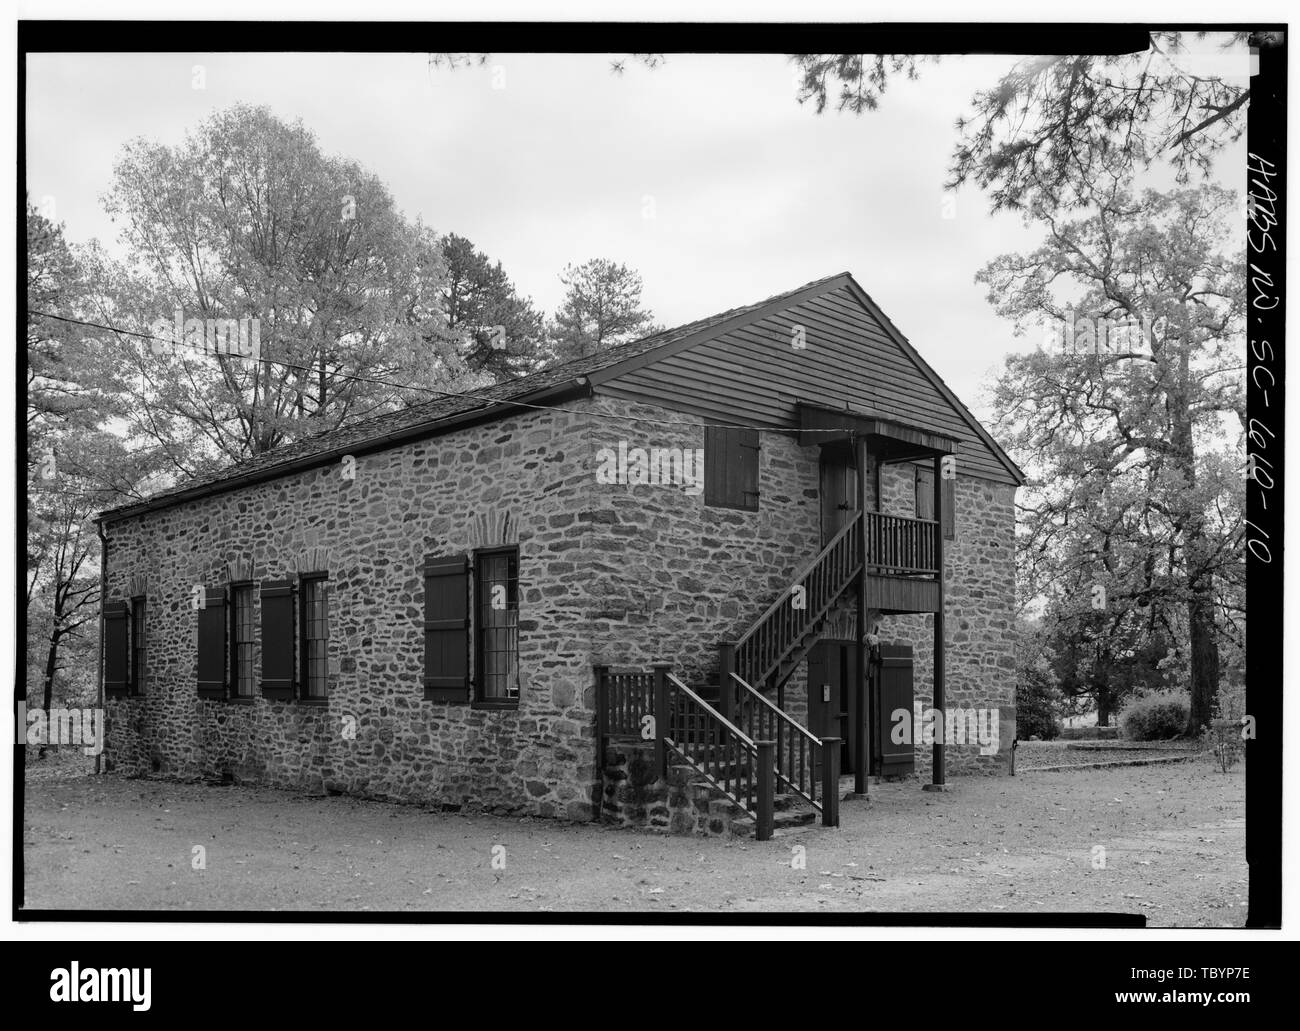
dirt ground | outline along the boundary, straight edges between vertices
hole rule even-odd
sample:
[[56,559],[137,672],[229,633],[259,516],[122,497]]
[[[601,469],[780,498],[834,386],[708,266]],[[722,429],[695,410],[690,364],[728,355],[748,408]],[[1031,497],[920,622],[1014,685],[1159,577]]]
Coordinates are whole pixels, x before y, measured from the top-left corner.
[[1158,766],[1025,773],[1014,778],[955,778],[948,793],[922,792],[917,781],[873,786],[871,800],[843,802],[841,828],[804,827],[762,843],[741,839],[670,837],[590,825],[434,812],[415,807],[337,797],[308,797],[276,790],[30,773],[27,782],[24,834],[26,906],[47,909],[164,910],[750,912],[1095,912],[1144,914],[1152,926],[1237,927],[1246,919],[1247,868],[1244,857],[1244,773],[1221,774],[1207,760]]

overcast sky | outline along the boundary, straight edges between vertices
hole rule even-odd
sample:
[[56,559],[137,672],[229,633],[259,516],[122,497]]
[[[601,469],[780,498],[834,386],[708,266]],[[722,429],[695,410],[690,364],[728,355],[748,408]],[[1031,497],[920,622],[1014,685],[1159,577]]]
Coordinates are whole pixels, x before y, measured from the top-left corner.
[[[173,145],[208,114],[238,102],[265,104],[286,121],[301,118],[325,152],[357,159],[387,183],[400,209],[442,232],[456,231],[503,264],[519,290],[549,314],[563,295],[558,273],[566,264],[600,256],[626,262],[645,278],[644,302],[669,327],[754,300],[847,269],[961,397],[987,419],[979,386],[1015,341],[972,277],[999,252],[1026,249],[1038,238],[1013,215],[989,216],[985,199],[974,187],[953,195],[942,190],[958,119],[976,89],[991,85],[1015,58],[965,55],[924,67],[919,80],[893,82],[877,111],[855,117],[797,105],[792,68],[783,56],[671,55],[657,71],[630,62],[619,77],[601,55],[493,55],[484,67],[430,70],[424,54],[282,54],[30,54],[27,66],[27,167],[29,196],[38,204],[49,197],[72,242],[98,238],[114,250],[117,230],[99,204],[121,145],[136,135]],[[1225,155],[1221,168],[1242,168],[1245,149]],[[204,89],[193,89],[195,64],[203,66]]]

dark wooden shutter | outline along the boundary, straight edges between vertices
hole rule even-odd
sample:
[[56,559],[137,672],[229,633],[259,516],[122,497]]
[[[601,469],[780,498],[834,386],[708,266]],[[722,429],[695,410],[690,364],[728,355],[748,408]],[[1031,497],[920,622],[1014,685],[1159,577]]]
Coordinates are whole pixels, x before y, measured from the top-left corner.
[[[899,709],[905,710],[911,719],[914,714],[914,663],[911,645],[881,645],[879,650],[880,657],[878,669],[879,682],[880,730],[877,739],[881,752],[881,775],[888,777],[906,776],[914,772],[916,745],[922,742],[922,728],[916,725],[912,727],[912,741],[896,744],[893,740],[893,731],[896,725],[893,719],[894,712]],[[936,727],[936,733],[943,734],[942,727]]]
[[197,627],[198,693],[200,698],[222,699],[226,697],[227,684],[226,675],[227,643],[226,592],[224,588],[206,588],[203,607],[198,611]]
[[715,426],[705,426],[705,486],[704,499],[706,505],[717,506],[725,504],[725,471],[727,462],[726,449],[726,429]]
[[921,519],[934,520],[933,470],[916,466],[915,471],[915,510],[916,518]]
[[295,630],[293,581],[287,580],[264,581],[261,586],[261,646],[262,668],[261,691],[265,697],[284,700],[293,699],[295,682]]
[[955,477],[950,479],[943,479],[942,516],[942,532],[945,540],[955,540],[955,485],[956,481]]
[[758,430],[716,426],[705,426],[705,504],[717,507],[725,507],[754,511],[758,509],[758,459],[760,442]]
[[425,601],[424,634],[425,655],[424,672],[424,699],[446,701],[468,701],[470,697],[469,664],[469,567],[467,557],[462,555],[450,557],[426,557],[423,570]]
[[130,693],[128,621],[128,605],[124,602],[105,603],[103,611],[104,643],[104,691],[106,697],[124,697]]

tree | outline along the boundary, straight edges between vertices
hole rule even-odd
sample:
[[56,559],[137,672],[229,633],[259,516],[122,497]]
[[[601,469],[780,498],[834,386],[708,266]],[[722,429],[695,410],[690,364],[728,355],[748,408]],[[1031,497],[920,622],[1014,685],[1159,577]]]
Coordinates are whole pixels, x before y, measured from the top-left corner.
[[542,316],[533,307],[529,300],[518,295],[499,261],[494,263],[468,240],[453,233],[442,239],[442,254],[445,271],[443,310],[450,332],[464,335],[462,357],[471,372],[489,374],[494,381],[513,379],[536,370],[542,361],[545,330]]
[[62,229],[29,204],[27,210],[27,447],[28,451],[27,526],[27,613],[29,678],[41,678],[44,709],[51,708],[60,675],[67,669],[69,653],[75,654],[74,673],[86,687],[87,673],[97,667],[93,636],[83,632],[99,613],[98,539],[89,522],[95,511],[130,493],[151,468],[151,454],[132,450],[124,436],[110,428],[126,414],[120,397],[124,384],[116,356],[75,321],[88,319],[85,257],[67,244]]
[[[453,389],[465,372],[441,310],[444,281],[441,243],[429,229],[401,217],[383,183],[356,162],[324,156],[302,123],[285,124],[266,109],[239,105],[208,118],[177,147],[137,140],[124,148],[104,205],[121,225],[131,258],[121,267],[100,256],[94,265],[99,321],[157,337],[180,319],[186,339],[170,353],[156,354],[153,342],[122,336],[120,354],[132,370],[131,431],[157,441],[180,476],[264,452],[304,434],[322,431],[430,397],[421,387]],[[261,358],[213,352],[213,321],[247,319],[241,341],[257,332]]]
[[[1132,196],[1117,190],[1094,215],[1070,223],[1038,210],[1047,241],[1033,253],[1002,255],[976,275],[1000,314],[1015,321],[1017,333],[1050,327],[1050,347],[1009,358],[992,394],[1007,441],[1034,478],[1021,509],[1023,523],[1019,549],[1024,591],[1109,614],[1122,625],[1128,609],[1178,643],[1188,657],[1191,708],[1188,733],[1195,733],[1211,719],[1219,682],[1219,646],[1226,600],[1245,573],[1242,550],[1245,401],[1240,335],[1244,328],[1245,266],[1227,231],[1235,197],[1217,186]],[[1079,312],[1087,316],[1087,335],[1069,347],[1067,327],[1079,327]]]
[[552,345],[557,359],[564,360],[591,356],[603,350],[655,332],[652,312],[641,308],[642,281],[639,274],[626,266],[606,259],[592,259],[579,266],[567,265],[560,277],[568,292],[554,318],[551,328]]
[[[1213,156],[1243,134],[1249,93],[1245,77],[1234,79],[1200,71],[1187,52],[1188,34],[1155,31],[1145,52],[1116,55],[1058,55],[1021,60],[990,89],[978,91],[971,101],[972,113],[957,121],[958,139],[951,158],[949,186],[954,188],[970,180],[989,193],[992,210],[1086,206],[1158,159],[1171,161],[1179,184],[1188,184],[1192,171],[1208,174]],[[802,76],[798,101],[814,101],[819,114],[826,108],[831,91],[838,90],[838,109],[859,113],[876,107],[891,75],[917,78],[919,57],[894,55],[803,55],[793,58]],[[1218,49],[1225,55],[1236,52],[1244,66],[1248,32],[1217,33]],[[1199,31],[1194,38],[1204,42],[1209,34]]]
[[1016,737],[1027,740],[1034,737],[1050,741],[1059,735],[1062,698],[1053,664],[1053,655],[1041,625],[1026,619],[1019,619],[1017,623],[1016,646]]

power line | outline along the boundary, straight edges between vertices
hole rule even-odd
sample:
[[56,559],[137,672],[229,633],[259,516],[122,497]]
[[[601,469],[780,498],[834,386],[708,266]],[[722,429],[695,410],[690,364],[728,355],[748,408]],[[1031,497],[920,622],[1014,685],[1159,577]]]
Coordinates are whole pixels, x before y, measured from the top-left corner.
[[[336,379],[380,385],[403,391],[418,391],[444,397],[506,405],[533,410],[574,414],[571,409],[479,395],[466,392],[445,391],[423,386],[397,383],[384,379],[340,372],[329,374]],[[99,329],[118,334],[162,342],[172,347],[184,347],[201,351],[206,354],[216,353],[201,345],[192,344],[99,323],[59,315],[29,308],[29,313],[76,325]],[[794,429],[735,423],[709,423],[720,428],[746,429],[757,432],[784,435],[799,433],[842,433],[837,429]],[[683,429],[679,424],[636,416],[623,416],[600,412],[585,412],[584,415],[620,422],[634,422],[677,430]],[[296,371],[312,373],[318,372],[316,368],[259,356],[255,361]]]

